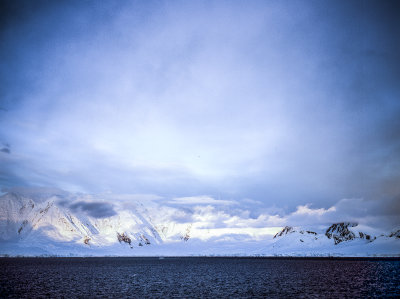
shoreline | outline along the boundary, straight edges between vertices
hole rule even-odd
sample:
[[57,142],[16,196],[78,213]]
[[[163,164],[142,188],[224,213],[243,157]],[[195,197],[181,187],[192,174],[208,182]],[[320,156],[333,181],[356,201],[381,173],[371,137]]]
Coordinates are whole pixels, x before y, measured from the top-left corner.
[[221,256],[203,256],[200,255],[196,256],[73,256],[69,257],[65,256],[0,256],[0,260],[11,259],[66,259],[109,259],[150,259],[166,260],[177,259],[196,259],[200,258],[207,259],[248,259],[271,260],[324,260],[357,261],[400,261],[400,256],[376,256],[371,257],[347,256]]

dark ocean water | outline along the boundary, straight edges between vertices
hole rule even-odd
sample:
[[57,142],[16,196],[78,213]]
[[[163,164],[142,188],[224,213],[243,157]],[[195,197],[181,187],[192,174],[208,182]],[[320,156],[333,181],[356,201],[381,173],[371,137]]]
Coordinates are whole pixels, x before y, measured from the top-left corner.
[[283,298],[294,297],[298,298],[305,297],[341,298],[346,297],[400,297],[400,260],[370,260],[350,259],[344,260],[322,259],[277,259],[255,258],[212,258],[195,257],[191,258],[14,258],[0,258],[0,297],[30,298],[43,297],[87,297],[121,298],[125,297],[138,298],[185,298],[239,298],[276,297]]

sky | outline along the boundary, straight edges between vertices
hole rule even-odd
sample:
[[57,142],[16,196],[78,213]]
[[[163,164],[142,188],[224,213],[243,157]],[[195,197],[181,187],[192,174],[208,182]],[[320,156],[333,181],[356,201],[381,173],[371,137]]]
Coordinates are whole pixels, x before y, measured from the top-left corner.
[[274,210],[293,215],[304,207],[322,212],[336,206],[348,207],[357,214],[357,207],[363,207],[365,217],[377,215],[383,219],[396,219],[400,214],[400,79],[399,4],[392,1],[110,1],[2,1],[0,8],[0,188],[27,186],[54,187],[73,192],[155,195],[165,202],[181,206],[201,202],[216,206],[216,202],[246,206],[255,218],[262,211]]

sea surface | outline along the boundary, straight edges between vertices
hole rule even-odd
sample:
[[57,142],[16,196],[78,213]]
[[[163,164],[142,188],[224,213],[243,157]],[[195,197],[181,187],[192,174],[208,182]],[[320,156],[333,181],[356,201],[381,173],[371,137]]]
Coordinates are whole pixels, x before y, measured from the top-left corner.
[[0,258],[0,298],[57,298],[61,297],[100,298],[263,298],[303,298],[317,297],[330,298],[400,297],[400,259],[336,259],[242,258],[202,257],[172,258],[127,258]]

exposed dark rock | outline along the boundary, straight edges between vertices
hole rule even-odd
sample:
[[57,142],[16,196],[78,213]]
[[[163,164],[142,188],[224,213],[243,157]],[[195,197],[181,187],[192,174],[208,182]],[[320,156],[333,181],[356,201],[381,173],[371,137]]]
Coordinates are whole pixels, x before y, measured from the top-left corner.
[[274,238],[280,237],[287,234],[295,232],[293,228],[294,227],[286,226],[281,230],[281,231],[275,234]]
[[371,235],[366,234],[362,232],[359,232],[359,237],[362,239],[364,239],[371,242],[376,239],[376,237],[372,238]]
[[141,237],[141,238],[144,242],[146,245],[150,245],[151,244],[149,240],[146,236],[142,234]]
[[122,242],[129,243],[127,244],[131,245],[131,239],[124,233],[121,234],[117,232],[117,236],[118,240],[120,243]]
[[394,237],[398,239],[400,239],[400,229],[398,230],[393,232],[389,234],[389,237]]
[[342,223],[336,223],[331,225],[327,230],[325,234],[329,239],[334,239],[335,245],[336,245],[344,241],[347,241],[352,240],[356,237],[354,233],[347,228],[350,227],[354,227],[358,225],[359,224],[355,223],[344,222]]
[[21,227],[18,229],[18,234],[20,234],[23,229],[28,223],[27,219],[26,221],[25,219],[22,223]]
[[49,202],[49,204],[48,202],[46,208],[42,209],[39,211],[41,215],[42,213],[43,215],[47,213],[49,209],[53,206],[53,202]]
[[187,228],[185,234],[186,235],[181,236],[181,239],[186,242],[187,241],[190,239],[190,232],[191,226],[190,226],[188,227]]

